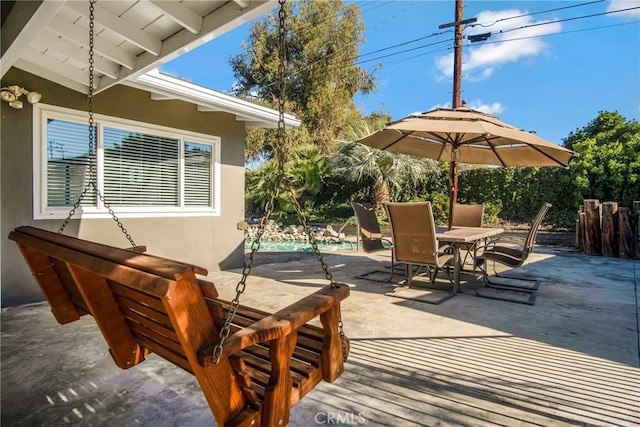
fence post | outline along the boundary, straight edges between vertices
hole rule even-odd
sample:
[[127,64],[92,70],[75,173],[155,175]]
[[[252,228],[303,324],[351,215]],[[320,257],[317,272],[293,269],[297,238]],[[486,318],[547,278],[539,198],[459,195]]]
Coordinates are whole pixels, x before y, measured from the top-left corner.
[[578,249],[584,250],[585,245],[584,242],[585,236],[584,238],[585,232],[585,220],[584,205],[580,205],[578,215],[576,226],[576,240],[575,244]]
[[640,260],[640,201],[634,201],[632,208],[632,213],[631,215],[632,219],[631,223],[633,231],[634,236],[633,241],[634,239],[634,259]]
[[602,220],[602,252],[604,256],[611,257],[616,257],[619,255],[618,238],[618,204],[615,202],[605,202],[601,204]]
[[584,250],[587,255],[602,255],[601,232],[601,213],[599,200],[593,199],[584,200],[585,218]]
[[632,259],[634,256],[634,230],[632,223],[631,209],[627,207],[620,207],[618,212],[619,236],[619,258]]

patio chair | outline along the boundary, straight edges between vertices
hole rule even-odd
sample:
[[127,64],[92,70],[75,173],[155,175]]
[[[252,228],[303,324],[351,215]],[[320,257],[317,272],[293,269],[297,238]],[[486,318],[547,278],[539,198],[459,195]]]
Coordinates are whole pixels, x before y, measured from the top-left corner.
[[[367,253],[372,253],[384,250],[389,250],[392,245],[392,241],[383,237],[380,228],[375,212],[374,208],[370,203],[353,202],[352,205],[357,222],[358,241],[362,245],[362,249]],[[394,260],[392,251],[391,265],[386,267],[391,271],[374,270],[354,277],[364,279],[385,283],[389,283],[393,278],[396,266]],[[380,275],[388,275],[387,279],[376,279],[371,276]]]
[[[390,222],[393,242],[392,251],[395,261],[406,263],[406,278],[405,285],[397,290],[409,288],[412,286],[413,270],[414,265],[426,267],[429,274],[429,281],[433,286],[435,282],[437,271],[451,264],[454,258],[451,247],[447,245],[440,247],[436,235],[435,223],[430,202],[419,202],[417,203],[385,203],[384,206]],[[434,304],[439,304],[454,296],[458,292],[449,276],[448,278],[451,284],[451,290],[444,296],[436,300],[420,300]],[[441,288],[431,288],[441,290]]]
[[[452,226],[456,227],[483,227],[484,211],[484,204],[461,204],[455,203],[453,211]],[[471,256],[473,260],[479,242],[475,242],[471,244],[463,244],[459,247],[467,252],[464,258],[461,257],[461,269],[465,265],[468,257]]]
[[[549,203],[544,203],[538,212],[525,239],[514,237],[504,236],[493,239],[485,245],[477,248],[483,250],[482,254],[476,256],[474,267],[480,268],[486,288],[517,292],[529,294],[529,298],[524,301],[520,298],[512,298],[507,295],[490,293],[475,288],[476,295],[483,297],[530,304],[534,304],[539,286],[538,280],[501,274],[496,271],[495,264],[498,263],[513,269],[523,265],[532,251],[541,224],[548,211],[553,206]],[[493,264],[493,277],[488,274],[488,264],[490,260]]]

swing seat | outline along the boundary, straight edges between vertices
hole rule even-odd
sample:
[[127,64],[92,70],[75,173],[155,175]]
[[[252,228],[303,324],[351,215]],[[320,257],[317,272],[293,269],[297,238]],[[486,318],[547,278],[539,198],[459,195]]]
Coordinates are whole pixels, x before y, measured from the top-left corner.
[[[195,376],[204,394],[218,425],[245,426],[282,426],[288,423],[290,409],[322,380],[333,383],[343,371],[349,341],[339,333],[340,302],[349,295],[348,285],[327,286],[273,314],[239,305],[231,327],[231,333],[225,342],[219,362],[215,363],[212,354],[231,303],[220,299],[213,283],[200,279],[195,275],[207,275],[206,269],[177,261],[91,242],[31,227],[18,227],[8,237],[17,243],[50,306],[57,321],[62,324],[70,323],[87,314],[91,315],[102,333],[117,366],[127,369],[143,361],[148,354],[154,353]],[[310,320],[319,316],[322,327],[307,324]]]

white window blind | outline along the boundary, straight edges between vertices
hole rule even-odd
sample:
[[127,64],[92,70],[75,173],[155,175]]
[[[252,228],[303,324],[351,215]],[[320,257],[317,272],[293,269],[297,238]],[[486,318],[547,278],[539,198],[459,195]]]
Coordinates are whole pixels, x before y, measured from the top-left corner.
[[[65,206],[73,206],[84,188],[89,182],[89,125],[53,119],[47,119],[47,205],[56,207]],[[95,191],[87,193],[80,206],[94,206],[96,202]],[[95,157],[93,157],[94,169],[95,173]],[[94,153],[97,145],[94,144]]]
[[[34,175],[34,194],[41,200],[34,203],[36,219],[65,216],[90,181],[89,158],[93,161],[93,181],[104,197],[104,201],[120,216],[194,216],[218,214],[219,194],[219,138],[217,137],[126,120],[94,115],[94,154],[89,156],[89,139],[88,124],[83,123],[84,113],[50,106],[43,108],[39,104],[42,138],[40,144],[47,144],[34,151],[41,165],[39,172]],[[108,213],[107,207],[98,201],[92,187],[83,200],[78,214],[101,217]]]
[[184,168],[184,189],[185,195],[184,200],[185,206],[210,206],[212,201],[211,199],[212,177],[212,149],[211,145],[202,144],[185,141]]
[[179,206],[179,157],[180,141],[175,139],[105,127],[103,135],[104,153],[104,197],[111,206]]

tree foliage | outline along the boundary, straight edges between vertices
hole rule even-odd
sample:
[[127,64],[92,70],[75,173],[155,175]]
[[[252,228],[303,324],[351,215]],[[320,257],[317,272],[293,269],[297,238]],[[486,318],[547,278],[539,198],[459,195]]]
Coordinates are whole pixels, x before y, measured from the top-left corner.
[[602,201],[614,201],[624,206],[631,206],[632,202],[640,199],[640,122],[633,120],[629,121],[616,112],[600,112],[597,118],[583,128],[571,133],[565,140],[565,146],[579,153],[580,157],[571,162],[571,169],[575,177],[575,183],[583,199],[598,199]]
[[295,213],[291,196],[297,200],[304,212],[308,213],[314,210],[318,193],[322,190],[325,180],[330,174],[326,158],[316,146],[308,145],[299,145],[290,158],[284,165],[284,177],[276,189],[276,182],[280,167],[275,159],[270,160],[254,171],[248,171],[246,175],[247,185],[247,200],[249,204],[248,212],[262,213],[275,189],[279,192],[274,204],[275,218],[281,218]]
[[[278,15],[276,11],[253,24],[244,52],[231,59],[231,66],[238,83],[235,88],[235,94],[242,97],[254,97],[266,105],[276,107],[282,95],[287,101],[287,110],[295,114],[303,124],[295,137],[289,139],[291,151],[297,145],[310,143],[319,147],[322,153],[331,152],[333,142],[348,126],[360,120],[361,115],[355,105],[354,98],[357,94],[367,94],[375,89],[374,77],[369,73],[355,64],[360,44],[364,39],[364,24],[357,4],[346,4],[341,1],[328,1],[292,0],[285,5],[287,12],[286,22],[287,34],[286,46],[285,93],[281,95],[278,83],[279,49]],[[250,133],[247,143],[249,154],[256,155],[262,152],[270,156],[273,149],[273,132],[261,130]]]
[[382,203],[392,200],[399,200],[404,192],[411,188],[415,188],[423,181],[424,177],[436,169],[434,161],[375,149],[355,142],[359,139],[382,128],[389,121],[390,116],[380,113],[375,113],[356,124],[349,127],[343,133],[344,140],[339,143],[336,151],[331,158],[331,165],[337,174],[350,181],[353,186],[365,189],[365,198],[373,202],[377,209],[381,209]]

